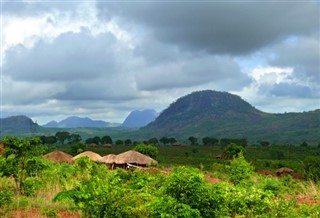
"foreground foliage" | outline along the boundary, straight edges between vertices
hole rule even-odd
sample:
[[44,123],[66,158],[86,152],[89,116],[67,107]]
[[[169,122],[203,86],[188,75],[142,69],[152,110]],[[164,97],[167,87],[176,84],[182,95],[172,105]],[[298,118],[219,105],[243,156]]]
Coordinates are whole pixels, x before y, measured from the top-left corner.
[[[41,145],[37,144],[37,139],[27,139],[7,138],[7,142],[11,143],[4,155],[0,157],[0,216],[8,214],[16,209],[25,208],[25,209],[40,208],[43,216],[57,217],[59,210],[80,211],[83,217],[320,217],[320,204],[309,205],[299,202],[299,196],[311,199],[320,200],[320,185],[317,179],[306,181],[298,181],[289,176],[281,178],[269,177],[255,174],[253,167],[240,152],[238,156],[220,163],[215,163],[210,171],[204,172],[192,167],[180,166],[170,170],[153,168],[146,170],[131,169],[127,171],[120,169],[109,171],[105,165],[95,163],[88,158],[80,158],[72,165],[63,163],[59,164],[46,161],[41,158]],[[310,168],[310,176],[316,173],[317,159],[307,158],[309,162],[304,166]],[[208,183],[206,179],[209,174],[218,176],[221,180],[217,183]],[[33,145],[34,150],[23,150],[30,145]],[[22,175],[23,186],[16,185],[21,179]],[[31,156],[28,152],[33,151]]]

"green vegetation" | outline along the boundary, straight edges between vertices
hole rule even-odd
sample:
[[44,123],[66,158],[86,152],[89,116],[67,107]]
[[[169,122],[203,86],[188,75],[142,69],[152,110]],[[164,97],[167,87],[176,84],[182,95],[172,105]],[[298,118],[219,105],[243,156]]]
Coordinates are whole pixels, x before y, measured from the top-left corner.
[[[3,140],[5,147],[5,152],[0,158],[0,216],[7,217],[14,217],[17,212],[38,210],[38,216],[55,217],[62,217],[61,212],[72,214],[80,214],[84,217],[320,217],[320,181],[318,176],[320,148],[281,146],[249,146],[245,148],[236,144],[230,144],[229,146],[201,145],[183,147],[164,145],[155,147],[150,145],[115,145],[111,147],[87,147],[80,143],[43,146],[39,138],[21,139],[14,137],[8,137]],[[87,158],[78,158],[74,164],[56,163],[42,159],[41,155],[55,148],[69,152],[79,149],[91,150],[103,155],[112,153],[116,154],[134,148],[156,158],[160,163],[158,167],[141,170],[132,168],[126,171],[121,169],[110,170],[103,164],[96,163]],[[255,173],[260,169],[273,170],[283,166],[289,167],[304,176],[306,180],[297,180],[290,175],[277,178]],[[215,159],[216,155],[227,153],[231,159]],[[278,152],[282,154],[280,159],[272,159],[279,157]]]
[[136,146],[135,145],[134,150],[146,155],[154,159],[156,159],[159,151],[157,147],[150,145],[140,144]]

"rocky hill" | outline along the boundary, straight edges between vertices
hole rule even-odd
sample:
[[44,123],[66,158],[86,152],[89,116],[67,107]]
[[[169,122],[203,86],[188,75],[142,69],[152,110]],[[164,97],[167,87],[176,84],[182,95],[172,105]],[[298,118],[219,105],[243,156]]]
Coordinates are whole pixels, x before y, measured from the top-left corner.
[[1,135],[14,134],[27,132],[32,133],[37,131],[42,128],[36,123],[32,121],[32,119],[26,116],[22,115],[17,115],[19,116],[13,116],[5,118],[0,119],[1,125]]
[[145,127],[143,131],[156,132],[158,137],[165,136],[169,136],[185,138],[192,135],[197,137],[212,136],[220,138],[227,137],[241,138],[243,137],[260,140],[288,141],[288,143],[297,139],[319,140],[320,130],[320,110],[310,111],[312,112],[296,113],[274,114],[259,111],[238,96],[229,93],[208,90],[195,92],[180,98],[163,111],[156,120]]

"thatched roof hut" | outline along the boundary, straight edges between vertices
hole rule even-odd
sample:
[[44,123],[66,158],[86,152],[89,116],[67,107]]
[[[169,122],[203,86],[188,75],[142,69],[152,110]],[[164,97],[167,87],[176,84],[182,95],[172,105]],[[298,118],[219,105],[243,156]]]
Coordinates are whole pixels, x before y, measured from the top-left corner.
[[69,163],[73,163],[74,161],[72,156],[64,152],[60,151],[54,151],[49,153],[45,155],[43,155],[43,157],[44,159],[51,160],[51,161],[59,163],[64,162]]
[[108,164],[112,164],[115,163],[115,159],[117,155],[113,154],[109,154],[105,156],[98,160],[100,162]]
[[87,151],[83,152],[79,154],[74,157],[73,156],[73,160],[75,160],[82,157],[88,157],[94,161],[99,161],[97,160],[101,159],[101,156],[98,154],[91,151]]
[[283,168],[280,168],[275,171],[277,176],[282,176],[291,174],[295,171],[291,169],[286,167],[281,167]]
[[116,164],[126,164],[143,165],[148,165],[157,164],[159,163],[155,160],[145,155],[133,150],[131,150],[120,154],[115,157],[114,162]]

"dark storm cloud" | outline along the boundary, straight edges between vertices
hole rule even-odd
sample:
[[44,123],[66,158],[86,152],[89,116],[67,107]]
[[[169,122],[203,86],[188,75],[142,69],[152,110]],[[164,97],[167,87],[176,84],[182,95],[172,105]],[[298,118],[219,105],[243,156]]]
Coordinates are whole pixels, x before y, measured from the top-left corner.
[[269,2],[265,1],[243,2],[163,2],[125,2],[119,3],[101,2],[97,2],[97,7],[100,12],[101,17],[112,18],[123,21],[124,25],[131,22],[140,27],[142,31],[149,31],[156,38],[161,41],[179,45],[182,49],[202,50],[214,53],[241,54],[246,54],[282,40],[291,35],[300,35],[309,34],[315,31],[319,28],[319,5],[315,2],[311,1],[303,2],[287,2],[275,1]]
[[142,71],[137,74],[137,85],[140,90],[145,90],[152,91],[156,90],[186,87],[193,87],[204,84],[211,83],[215,83],[217,87],[227,87],[230,89],[237,90],[252,82],[246,74],[241,73],[239,66],[232,58],[220,56],[204,56],[202,57],[193,57],[189,59],[187,58],[183,59],[183,61],[162,63],[157,66],[151,66]]
[[96,36],[92,36],[89,31],[84,30],[79,33],[65,33],[56,38],[52,43],[42,41],[38,42],[35,46],[30,49],[19,46],[14,47],[9,50],[6,55],[4,69],[4,74],[9,76],[16,81],[62,81],[89,80],[105,74],[112,74],[114,70],[114,49],[115,40],[111,34],[103,34]]

